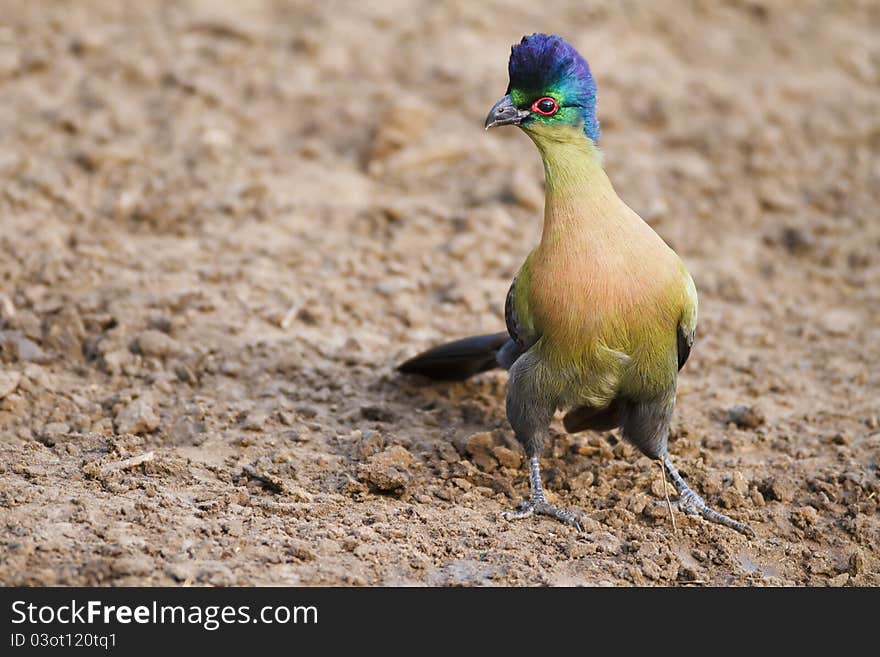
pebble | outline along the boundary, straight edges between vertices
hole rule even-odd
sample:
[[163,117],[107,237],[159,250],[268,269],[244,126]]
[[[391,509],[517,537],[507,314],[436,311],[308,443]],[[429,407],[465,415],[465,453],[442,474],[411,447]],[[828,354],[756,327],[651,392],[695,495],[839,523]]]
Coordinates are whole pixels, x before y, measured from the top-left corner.
[[128,365],[132,362],[132,356],[127,350],[121,349],[105,352],[102,359],[105,371],[111,374],[120,374],[124,369]]
[[68,424],[61,422],[54,422],[45,425],[39,435],[40,442],[49,447],[53,446],[61,439],[67,436],[70,432],[70,427]]
[[514,451],[504,446],[497,446],[493,448],[492,452],[495,457],[502,466],[512,468],[519,468],[522,462],[522,459],[520,455]]
[[849,573],[843,573],[829,579],[828,582],[829,586],[838,587],[844,586],[847,584],[850,577]]
[[643,575],[649,579],[654,580],[659,580],[661,577],[661,573],[659,568],[653,561],[645,559],[642,563],[641,567]]
[[493,437],[490,432],[478,432],[468,437],[465,449],[470,456],[473,463],[483,470],[490,472],[497,468],[498,462],[494,453],[495,446]]
[[787,227],[782,230],[781,240],[783,245],[788,252],[793,254],[800,255],[805,254],[813,248],[813,241],[809,235],[799,228],[791,227]]
[[17,388],[21,379],[21,375],[20,372],[14,371],[0,371],[0,401],[8,395],[14,392]]
[[793,512],[790,517],[791,522],[797,527],[801,529],[806,529],[817,524],[819,517],[818,511],[813,506],[803,506]]
[[754,429],[764,424],[765,418],[763,414],[760,410],[750,406],[742,405],[737,405],[728,410],[728,422],[733,422],[739,429]]
[[20,332],[16,331],[0,331],[0,355],[2,359],[13,362],[18,361],[44,363],[50,359],[40,346]]
[[489,432],[479,432],[473,434],[468,437],[466,445],[466,450],[469,454],[474,455],[480,453],[487,453],[491,451],[494,446],[494,440],[492,434]]
[[117,414],[115,418],[115,427],[117,434],[142,434],[151,432],[159,427],[160,419],[155,409],[155,401],[149,396],[141,396],[126,404]]
[[372,456],[358,467],[358,477],[381,491],[391,492],[395,494],[402,494],[411,482],[413,477],[409,469],[415,460],[411,453],[401,446],[392,446],[386,450]]
[[857,549],[850,554],[848,562],[848,571],[850,575],[855,576],[860,574],[865,571],[865,559],[860,550]]
[[135,338],[132,345],[133,351],[142,355],[161,358],[178,353],[180,350],[180,345],[175,339],[160,331],[151,329],[139,333]]
[[839,336],[844,336],[852,334],[859,326],[861,322],[860,316],[856,312],[842,308],[828,310],[821,319],[821,324],[825,331],[832,335]]
[[146,556],[140,555],[135,555],[131,556],[123,556],[116,559],[110,564],[110,570],[117,576],[144,576],[154,571],[154,565],[152,559]]
[[796,487],[790,480],[784,477],[777,476],[768,479],[764,481],[761,487],[761,492],[766,499],[782,502],[790,502],[795,498]]

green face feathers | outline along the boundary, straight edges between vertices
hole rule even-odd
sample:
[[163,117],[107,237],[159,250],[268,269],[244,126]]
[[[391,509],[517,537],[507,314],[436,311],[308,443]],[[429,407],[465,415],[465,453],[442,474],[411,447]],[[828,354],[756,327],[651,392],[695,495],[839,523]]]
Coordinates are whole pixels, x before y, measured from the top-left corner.
[[596,105],[596,85],[587,63],[573,46],[557,35],[534,34],[525,38],[512,48],[509,63],[509,82],[508,93],[517,108],[530,111],[530,116],[522,122],[523,128],[535,122],[551,125],[556,124],[574,125],[583,123],[584,134],[593,140],[598,140],[600,132],[595,113]]

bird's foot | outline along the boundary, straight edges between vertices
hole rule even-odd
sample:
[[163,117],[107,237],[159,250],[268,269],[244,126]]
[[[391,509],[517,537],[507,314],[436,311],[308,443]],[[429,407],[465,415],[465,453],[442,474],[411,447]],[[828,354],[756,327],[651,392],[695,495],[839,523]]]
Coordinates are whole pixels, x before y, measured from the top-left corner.
[[[756,535],[754,531],[749,525],[735,520],[709,507],[700,496],[688,487],[680,492],[679,499],[671,502],[672,505],[678,507],[680,511],[687,515],[699,515],[708,521],[729,527],[752,538]],[[666,504],[666,500],[656,500],[656,504]]]
[[584,530],[577,516],[582,516],[584,512],[566,510],[549,503],[544,497],[538,498],[533,497],[530,501],[520,502],[517,506],[517,510],[503,513],[502,517],[509,521],[526,518],[536,514],[550,516],[575,527],[580,533]]
[[691,515],[699,515],[708,521],[726,526],[753,538],[756,534],[749,525],[735,520],[709,507],[701,497],[690,488],[678,472],[667,455],[662,460],[665,468],[679,492],[679,499],[675,503],[684,514]]

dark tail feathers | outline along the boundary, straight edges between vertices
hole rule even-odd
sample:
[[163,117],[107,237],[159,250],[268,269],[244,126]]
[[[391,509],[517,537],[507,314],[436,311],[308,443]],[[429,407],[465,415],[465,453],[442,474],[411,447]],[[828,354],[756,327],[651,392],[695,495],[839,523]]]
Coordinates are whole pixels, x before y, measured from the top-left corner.
[[498,333],[464,338],[429,349],[398,366],[398,371],[409,374],[419,374],[435,380],[462,381],[477,373],[501,367],[497,357],[499,350],[511,339],[506,331]]

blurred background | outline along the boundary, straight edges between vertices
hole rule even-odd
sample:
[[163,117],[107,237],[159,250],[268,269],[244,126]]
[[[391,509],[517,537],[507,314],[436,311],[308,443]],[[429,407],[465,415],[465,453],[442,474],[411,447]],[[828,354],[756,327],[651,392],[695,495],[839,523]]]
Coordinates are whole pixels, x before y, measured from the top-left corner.
[[[1,2],[0,37],[0,504],[6,524],[0,580],[4,584],[598,584],[878,584],[880,456],[880,4],[871,1],[517,2]],[[701,298],[699,339],[681,381],[672,452],[697,491],[758,530],[756,542],[692,520],[672,535],[650,463],[611,434],[558,435],[544,462],[550,490],[591,517],[581,537],[544,521],[499,525],[494,518],[526,494],[525,472],[503,416],[503,373],[456,385],[425,387],[396,378],[391,366],[438,340],[501,329],[507,285],[540,235],[543,194],[542,163],[529,140],[516,129],[483,132],[483,118],[506,87],[508,50],[526,33],[558,32],[578,47],[596,75],[605,165],[620,195],[677,250],[693,273]],[[135,468],[115,465],[148,454]]]

